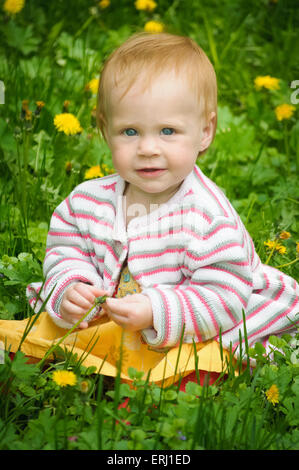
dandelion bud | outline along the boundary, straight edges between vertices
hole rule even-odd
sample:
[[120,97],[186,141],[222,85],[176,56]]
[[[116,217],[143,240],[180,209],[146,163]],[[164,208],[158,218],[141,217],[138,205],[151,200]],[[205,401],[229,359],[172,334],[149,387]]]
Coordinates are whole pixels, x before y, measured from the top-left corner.
[[22,133],[20,127],[15,127],[14,133],[14,137],[17,138],[15,139],[21,141],[22,139]]
[[80,385],[80,390],[82,393],[86,393],[88,392],[90,387],[89,386],[89,382],[85,380],[81,382]]
[[65,100],[63,104],[63,111],[61,112],[66,113],[68,113],[68,108],[70,104],[70,101],[69,100]]
[[66,174],[70,175],[69,174],[71,173],[72,167],[72,163],[69,161],[67,161],[65,165],[65,170]]
[[94,303],[96,304],[94,305],[97,305],[105,303],[107,296],[103,295],[105,296],[101,296],[96,298]]
[[20,116],[22,120],[26,118],[26,114],[29,110],[28,109],[29,101],[27,100],[23,100],[22,103],[21,114]]

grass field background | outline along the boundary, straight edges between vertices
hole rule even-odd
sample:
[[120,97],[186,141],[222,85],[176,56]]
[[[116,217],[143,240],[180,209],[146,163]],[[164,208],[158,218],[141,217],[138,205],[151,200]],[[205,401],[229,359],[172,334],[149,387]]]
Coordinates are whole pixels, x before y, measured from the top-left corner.
[[[206,51],[216,70],[219,90],[219,112],[216,138],[208,152],[197,162],[204,172],[223,189],[239,213],[252,237],[261,260],[279,269],[298,280],[299,230],[298,170],[299,166],[299,124],[298,120],[299,82],[298,42],[299,16],[296,2],[289,0],[216,1],[174,0],[101,0],[78,0],[72,3],[60,1],[1,0],[0,5],[0,224],[0,318],[21,320],[32,314],[25,296],[25,288],[29,282],[42,280],[42,264],[50,218],[55,207],[82,181],[114,172],[110,152],[95,125],[96,90],[103,62],[113,50],[133,33],[145,30],[155,32],[163,31],[190,36]],[[103,377],[80,365],[80,358],[65,357],[42,372],[40,366],[26,364],[21,352],[0,367],[0,449],[298,449],[299,445],[299,354],[299,339],[286,337],[281,340],[273,338],[274,357],[265,357],[261,344],[249,353],[257,359],[257,368],[235,377],[231,368],[227,382],[209,387],[190,384],[185,395],[174,387],[164,390],[149,384],[137,371],[131,370],[136,386],[133,390],[118,381],[108,395],[103,394]],[[59,116],[68,112],[74,119],[69,135],[58,127]],[[128,396],[134,399],[130,410],[118,410],[118,402]],[[66,380],[69,384],[64,386],[53,378],[53,371],[67,371]]]

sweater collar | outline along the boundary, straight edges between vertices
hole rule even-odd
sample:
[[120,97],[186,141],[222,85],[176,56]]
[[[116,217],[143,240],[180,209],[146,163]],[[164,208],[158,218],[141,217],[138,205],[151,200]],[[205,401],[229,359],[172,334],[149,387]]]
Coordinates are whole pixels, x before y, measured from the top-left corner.
[[149,220],[155,221],[160,217],[171,210],[171,206],[179,205],[183,201],[184,197],[190,194],[190,192],[194,186],[195,181],[194,168],[184,180],[178,190],[166,203],[159,205],[159,207],[150,213],[142,216],[138,216],[129,222],[127,229],[126,230],[123,209],[123,195],[126,185],[125,180],[119,175],[116,176],[115,194],[114,195],[115,198],[116,214],[112,234],[112,239],[124,243],[128,242],[128,238],[133,235],[139,225],[149,225]]

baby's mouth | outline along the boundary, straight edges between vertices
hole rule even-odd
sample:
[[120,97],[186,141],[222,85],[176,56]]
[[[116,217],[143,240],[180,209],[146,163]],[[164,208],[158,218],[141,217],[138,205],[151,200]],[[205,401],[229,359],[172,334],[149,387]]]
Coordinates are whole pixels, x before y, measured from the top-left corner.
[[163,169],[158,168],[142,168],[144,169],[140,169],[140,171],[148,171],[146,172],[159,171]]
[[137,172],[142,176],[156,176],[161,174],[167,169],[161,168],[156,168],[152,167],[154,168],[146,168],[138,169]]

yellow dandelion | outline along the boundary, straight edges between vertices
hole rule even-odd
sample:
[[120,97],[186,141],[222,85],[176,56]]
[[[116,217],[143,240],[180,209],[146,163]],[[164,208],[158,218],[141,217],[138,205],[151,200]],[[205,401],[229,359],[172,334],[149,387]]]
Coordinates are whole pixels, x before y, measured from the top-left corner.
[[287,104],[283,104],[276,107],[275,110],[276,117],[278,121],[291,118],[294,113],[295,109],[296,109],[295,106],[294,106]]
[[104,175],[100,166],[99,164],[88,169],[85,173],[85,179],[90,179],[99,177],[103,177]]
[[77,378],[74,372],[65,370],[56,370],[58,371],[54,371],[53,376],[52,375],[53,380],[58,386],[63,387],[67,386],[68,385],[73,386],[77,383]]
[[4,11],[5,11],[10,14],[14,14],[18,13],[22,10],[24,6],[25,0],[6,0],[3,6]]
[[268,401],[274,405],[279,402],[279,390],[276,384],[273,384],[265,393]]
[[42,101],[36,101],[36,103],[35,116],[39,117],[42,109],[45,105],[46,104]]
[[291,236],[290,232],[284,231],[282,231],[279,236],[280,239],[289,239]]
[[144,29],[146,32],[155,33],[159,33],[163,31],[164,27],[165,26],[161,23],[156,21],[149,21],[145,24]]
[[135,2],[135,6],[137,10],[145,10],[150,12],[154,10],[157,7],[157,3],[155,1],[151,0],[136,0]]
[[45,105],[46,104],[42,101],[36,101],[36,105],[39,110],[43,108]]
[[31,121],[32,117],[32,111],[31,111],[27,109],[25,111],[25,120],[27,121]]
[[107,8],[110,4],[110,0],[101,0],[98,4],[101,9],[103,9]]
[[44,107],[45,105],[46,104],[42,101],[36,101],[36,105],[40,108]]
[[271,250],[273,250],[278,252],[281,254],[285,254],[287,250],[286,247],[285,247],[276,240],[269,240],[266,242],[264,242],[264,245]]
[[296,242],[296,250],[298,254],[299,252],[299,242]]
[[262,89],[260,88],[265,88],[271,90],[277,90],[280,88],[279,85],[279,79],[266,75],[268,76],[260,76],[256,77],[254,81],[255,87],[258,90]]
[[27,100],[22,100],[22,110],[24,111],[28,110],[29,101]]
[[86,85],[86,89],[91,91],[93,94],[97,94],[98,90],[99,83],[99,79],[98,78],[94,78]]
[[74,135],[82,132],[82,128],[78,120],[73,114],[69,113],[63,113],[56,115],[54,119],[54,124],[56,128],[59,132],[63,132],[67,135]]

